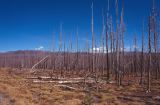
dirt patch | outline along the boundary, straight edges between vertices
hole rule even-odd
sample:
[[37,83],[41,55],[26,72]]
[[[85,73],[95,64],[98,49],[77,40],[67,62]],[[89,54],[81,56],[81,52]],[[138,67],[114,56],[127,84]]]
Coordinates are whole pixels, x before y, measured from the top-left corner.
[[5,94],[0,92],[0,105],[14,105],[14,100],[10,99],[10,97],[6,95]]

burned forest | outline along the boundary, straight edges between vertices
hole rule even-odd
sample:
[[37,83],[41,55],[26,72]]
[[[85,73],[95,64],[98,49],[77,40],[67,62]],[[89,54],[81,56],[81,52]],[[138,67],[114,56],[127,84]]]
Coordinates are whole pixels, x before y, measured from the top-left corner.
[[[127,18],[127,3],[131,0],[106,0],[105,8],[101,12],[101,21],[100,32],[97,36],[97,22],[96,6],[99,5],[96,0],[91,1],[89,6],[89,30],[91,34],[85,36],[85,40],[81,40],[81,31],[82,31],[78,25],[75,29],[75,33],[71,35],[65,34],[65,29],[64,24],[66,23],[59,22],[58,30],[58,34],[53,36],[51,48],[50,50],[22,50],[2,52],[0,54],[0,105],[160,105],[160,31],[160,11],[158,6],[160,2],[157,0],[146,0],[146,2],[150,1],[150,7],[146,7],[151,11],[147,11],[149,15],[143,16],[143,18],[134,30],[138,29],[141,32],[128,34],[127,31],[132,29],[127,28],[128,24],[126,20]],[[128,37],[130,38],[129,43],[126,41]],[[5,44],[0,46],[5,47]]]

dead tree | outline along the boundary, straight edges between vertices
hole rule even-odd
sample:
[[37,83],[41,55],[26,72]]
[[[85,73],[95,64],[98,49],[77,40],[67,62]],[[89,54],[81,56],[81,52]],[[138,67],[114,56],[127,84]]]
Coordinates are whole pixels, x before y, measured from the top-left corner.
[[149,61],[148,67],[149,65],[148,70],[148,79],[147,92],[150,92],[151,90],[151,72],[150,74],[151,68],[151,59],[152,61],[151,53],[151,49],[152,51],[151,46],[151,15],[149,18],[149,28],[148,41],[148,53],[149,59],[148,63]]
[[109,50],[108,46],[109,34],[109,17],[107,12],[107,17],[106,30],[106,61],[107,65],[106,63],[107,69],[107,80],[109,80],[110,76],[110,72],[109,68],[110,70],[109,65]]
[[152,37],[151,35],[152,39],[153,47],[154,56],[154,60],[153,58],[154,62],[154,66],[155,65],[153,69],[154,69],[155,73],[153,73],[157,75],[155,75],[157,80],[158,76],[158,58],[157,60],[158,56],[157,57],[158,53],[157,54],[158,47],[158,23],[157,19],[158,21],[157,16],[158,18],[156,9],[155,5],[155,1],[153,0],[152,15],[151,25]]
[[[151,16],[150,14],[149,19],[149,26],[148,41],[148,53],[149,59],[148,63],[149,61],[148,74],[148,86],[147,90],[148,88],[147,92],[150,92],[151,90],[151,69],[155,70],[157,73],[158,67],[156,67],[157,65],[156,61],[157,62],[156,58],[157,59],[156,57],[157,53],[156,55],[157,51],[157,28],[156,30],[157,26],[157,24],[156,17],[157,19],[157,14],[155,10],[155,1],[153,0],[153,4]],[[156,56],[155,57],[155,58],[154,60],[152,55]],[[153,65],[154,63],[155,67],[153,69]],[[152,61],[155,60],[155,63]]]
[[109,59],[109,49],[108,45],[109,41],[109,31],[110,25],[109,12],[109,0],[108,1],[108,5],[107,16],[106,29],[106,63],[107,69],[106,67],[107,71],[107,82],[110,78],[110,72]]
[[134,46],[133,44],[134,52],[134,57],[133,55],[134,59],[133,57],[134,61],[133,63],[135,64],[133,64],[134,72],[134,76],[137,76],[137,67],[138,69],[137,64],[137,38],[135,34],[134,39]]
[[62,63],[61,59],[62,53],[62,23],[60,24],[60,28],[59,41],[59,53],[58,51],[59,55],[58,58],[59,56],[59,65],[60,75],[62,78],[62,71],[63,73],[62,68]]
[[116,0],[115,4],[116,10],[116,78],[118,86],[122,85],[121,84],[121,79],[120,74],[121,76],[120,65],[120,43],[119,39],[120,39],[119,35],[119,31],[118,18],[118,0]]
[[111,68],[112,71],[111,72],[111,75],[114,70],[115,65],[114,64],[114,35],[113,28],[112,17],[110,17],[110,56],[111,54],[110,60],[111,64],[110,62]]
[[77,61],[76,65],[77,63],[76,69],[78,69],[79,61],[79,47],[78,42],[79,44],[78,39],[78,27],[77,27],[76,40],[76,46],[77,50],[76,57],[76,63]]
[[143,79],[144,67],[144,23],[143,21],[142,32],[142,37],[141,50],[141,71],[140,82],[141,86],[143,83]]
[[[121,50],[121,72],[123,74],[124,77],[124,72],[125,70],[124,70],[125,68],[124,68],[124,61],[126,61],[124,60],[125,58],[124,58],[125,56],[124,56],[124,32],[125,32],[125,24],[124,24],[124,5],[122,1],[122,11],[121,11],[121,19],[120,19],[120,50]],[[122,81],[122,75],[120,77]],[[121,81],[120,82],[121,82]],[[121,84],[121,83],[120,84]]]
[[103,9],[102,11],[102,41],[101,39],[102,43],[102,76],[104,73],[105,65],[104,61],[103,57],[104,59],[104,37],[105,31],[104,18]]
[[95,70],[95,64],[93,63],[95,63],[94,59],[95,61],[94,55],[94,51],[95,47],[94,42],[95,44],[95,40],[94,37],[95,39],[94,34],[94,21],[93,10],[94,6],[93,8],[93,1],[92,3],[92,7],[91,5],[92,13],[92,19],[91,23],[92,29],[91,27],[92,35],[92,72],[95,72],[94,68]]

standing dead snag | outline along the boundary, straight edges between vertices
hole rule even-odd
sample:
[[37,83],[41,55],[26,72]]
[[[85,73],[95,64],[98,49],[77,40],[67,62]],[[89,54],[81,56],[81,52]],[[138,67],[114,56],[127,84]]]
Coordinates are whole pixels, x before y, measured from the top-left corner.
[[110,29],[111,27],[110,32],[111,30],[110,35],[110,56],[111,54],[110,60],[111,64],[110,62],[111,68],[112,71],[111,72],[111,75],[114,70],[114,65],[115,67],[114,62],[114,38],[113,27],[112,18],[111,16],[110,25]]
[[62,62],[61,58],[62,54],[62,23],[60,24],[60,28],[59,41],[59,48],[58,55],[59,59],[58,57],[59,62],[57,63],[59,63],[58,68],[60,71],[60,76],[62,76]]
[[64,40],[63,39],[64,43],[63,48],[64,46],[63,53],[63,70],[65,70],[61,72],[63,72],[63,77],[65,77],[65,74],[67,70],[67,66],[66,57],[66,47],[65,36],[63,34]]
[[[121,18],[120,18],[120,51],[121,51],[121,73],[122,73],[120,76],[120,82],[122,81],[122,74],[123,74],[124,77],[124,71],[125,71],[125,67],[124,67],[124,61],[126,61],[124,59],[125,56],[124,56],[124,32],[125,32],[125,24],[124,24],[124,5],[122,1],[122,11],[121,11]],[[120,83],[121,84],[121,83]]]
[[148,36],[149,34],[148,39],[148,50],[149,62],[148,60],[149,64],[148,67],[149,65],[148,70],[148,85],[147,90],[148,88],[147,92],[150,92],[151,90],[150,86],[151,88],[151,73],[150,75],[151,67],[151,59],[152,61],[151,54],[151,26],[150,28],[151,22],[150,24],[151,20],[151,15],[149,18],[149,32]]
[[119,34],[119,30],[118,17],[118,0],[116,0],[115,4],[116,10],[116,79],[119,87],[121,84],[121,79],[120,74],[121,76],[120,65],[120,51],[119,53],[120,49],[120,43],[119,38],[120,40]]
[[143,21],[142,32],[142,40],[141,47],[142,45],[141,58],[141,72],[140,82],[141,86],[143,83],[143,79],[144,67],[144,23]]
[[[101,44],[102,42],[102,74],[104,74],[105,65],[104,61],[103,57],[104,59],[104,39],[105,29],[104,18],[103,9],[102,11],[102,37],[101,42],[102,40]],[[100,53],[101,53],[101,52],[100,51]]]
[[91,24],[92,28],[91,27],[92,33],[92,72],[95,72],[94,68],[95,69],[94,65],[95,67],[94,62],[94,51],[95,47],[94,42],[95,44],[94,33],[94,21],[93,10],[94,6],[93,8],[93,1],[92,3],[92,7],[91,5],[92,13],[92,20]]
[[95,57],[96,53],[95,42],[94,29],[94,19],[93,8],[94,10],[93,1],[92,3],[92,7],[91,5],[92,13],[92,22],[91,23],[92,27],[91,32],[92,30],[92,73],[95,73],[95,81],[97,89],[97,93],[99,90],[99,88],[97,80],[98,78],[98,73],[96,69],[95,71]]
[[79,47],[78,42],[79,44],[78,39],[78,27],[77,27],[76,40],[76,46],[77,50],[76,57],[76,66],[77,64],[76,68],[78,71],[79,59]]
[[152,36],[150,37],[152,37],[153,49],[154,55],[153,53],[154,57],[153,55],[154,59],[153,60],[155,66],[153,67],[155,68],[153,68],[156,75],[155,75],[157,80],[158,76],[158,58],[157,60],[158,56],[157,57],[158,53],[157,54],[158,47],[158,23],[157,19],[158,21],[157,14],[155,5],[155,1],[153,0],[152,15],[151,25],[152,29],[151,27],[152,32]]
[[137,68],[138,70],[137,64],[137,60],[138,62],[137,57],[137,38],[135,34],[134,39],[134,45],[133,46],[134,50],[134,54],[133,58],[134,56],[133,61],[134,61],[133,64],[134,72],[133,70],[134,74],[135,78],[137,75]]
[[111,79],[110,78],[110,73],[109,60],[109,49],[108,45],[109,37],[109,24],[110,26],[109,19],[109,12],[108,14],[109,10],[109,7],[108,9],[107,16],[106,29],[106,64],[107,68],[106,66],[107,72],[107,80]]
[[[158,65],[155,63],[153,63],[153,59],[154,60],[152,55],[155,55],[155,62],[157,62],[156,60],[157,46],[157,14],[155,10],[155,1],[153,0],[153,5],[151,15],[149,17],[149,26],[148,41],[148,53],[149,59],[148,63],[149,61],[148,74],[148,88],[147,92],[150,92],[151,90],[151,69],[155,70],[156,71],[158,70],[156,66]],[[153,69],[153,64],[155,64],[155,66]]]

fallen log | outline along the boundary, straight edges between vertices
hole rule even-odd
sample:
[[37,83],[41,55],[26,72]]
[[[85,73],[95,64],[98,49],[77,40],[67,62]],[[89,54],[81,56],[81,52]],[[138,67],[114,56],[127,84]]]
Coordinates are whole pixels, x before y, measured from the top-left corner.
[[62,80],[84,80],[84,78],[62,78],[52,77],[42,76],[39,76],[35,77],[28,77],[25,79],[49,79]]
[[80,83],[84,81],[58,81],[59,84],[63,84],[72,83],[70,84],[75,83]]
[[65,85],[54,85],[54,87],[61,87],[68,90],[80,90],[73,87]]
[[[33,83],[53,83],[66,84],[71,84],[84,83],[84,80],[78,80],[80,81],[76,80],[33,80]],[[89,84],[94,83],[96,82],[92,80],[86,80],[85,83],[91,83]],[[97,81],[98,83],[102,83],[103,84],[107,82],[105,82]]]
[[38,80],[34,80],[33,83],[56,83],[58,81],[46,81]]
[[42,62],[49,57],[49,55],[45,57],[35,64],[33,65],[30,72],[32,73],[35,72],[33,69]]
[[33,80],[33,83],[53,83],[66,84],[74,84],[84,82],[82,81],[49,81],[37,80]]

